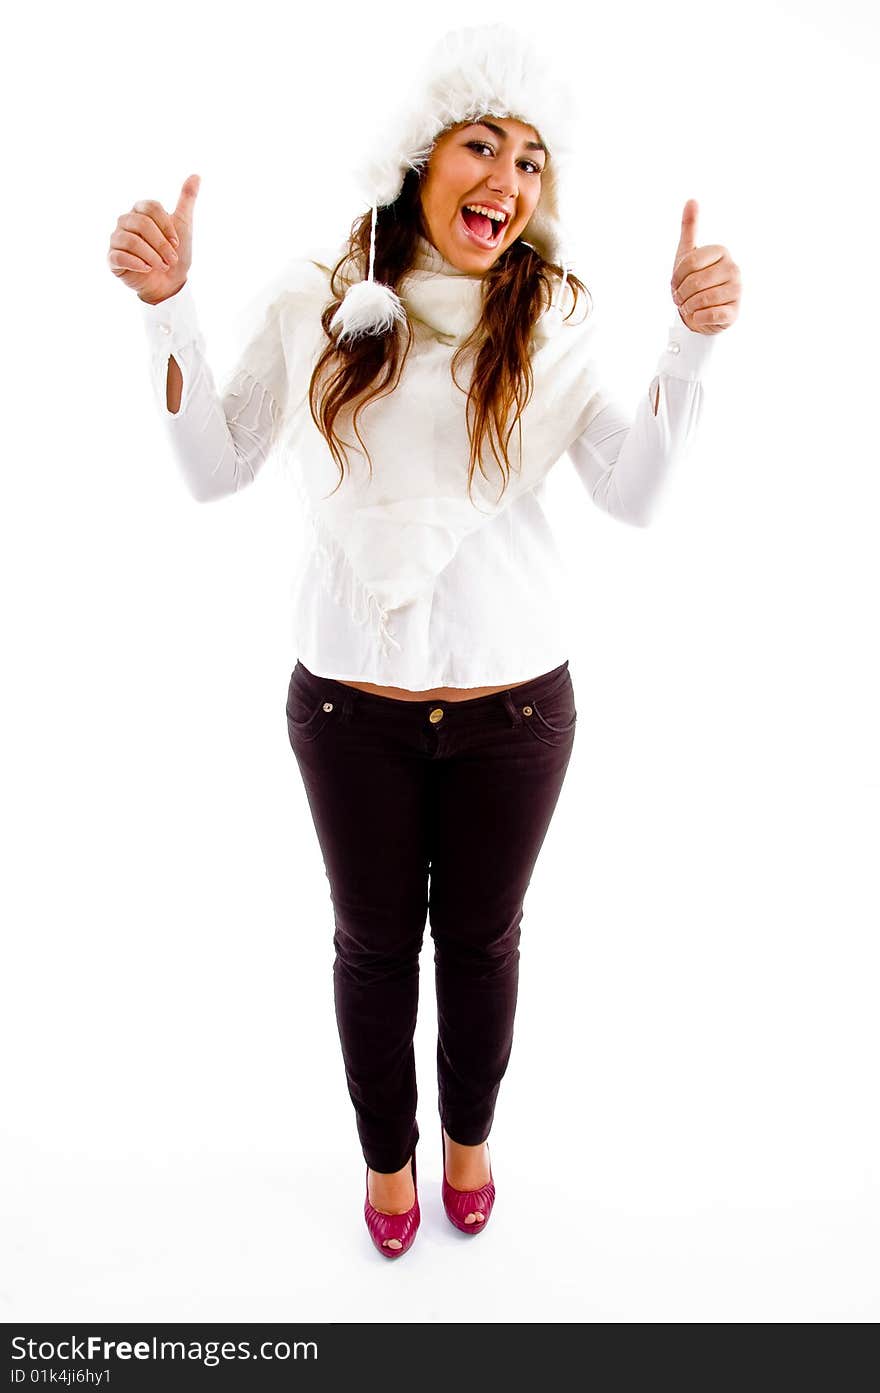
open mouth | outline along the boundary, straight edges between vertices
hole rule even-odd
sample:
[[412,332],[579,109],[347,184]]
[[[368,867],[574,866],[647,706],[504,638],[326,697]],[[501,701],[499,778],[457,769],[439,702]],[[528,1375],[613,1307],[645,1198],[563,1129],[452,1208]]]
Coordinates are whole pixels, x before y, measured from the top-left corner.
[[465,204],[460,211],[460,215],[464,229],[470,239],[482,247],[489,249],[497,247],[502,239],[509,220],[509,213],[499,221]]

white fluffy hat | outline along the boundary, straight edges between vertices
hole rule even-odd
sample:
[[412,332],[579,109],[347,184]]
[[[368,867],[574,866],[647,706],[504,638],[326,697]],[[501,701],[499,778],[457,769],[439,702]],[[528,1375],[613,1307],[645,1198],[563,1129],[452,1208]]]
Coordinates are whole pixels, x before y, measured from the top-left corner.
[[357,182],[372,209],[369,267],[366,279],[350,285],[330,325],[340,339],[385,332],[407,315],[395,291],[373,279],[378,210],[393,203],[400,194],[407,171],[426,168],[435,140],[447,128],[488,114],[518,120],[535,127],[548,150],[540,200],[521,236],[543,259],[563,265],[563,275],[553,300],[538,323],[541,336],[555,333],[562,321],[561,301],[570,260],[565,235],[566,211],[563,194],[570,183],[573,154],[571,135],[577,114],[574,90],[541,52],[538,37],[499,23],[460,28],[446,33],[429,52],[407,94],[365,150],[355,170]]

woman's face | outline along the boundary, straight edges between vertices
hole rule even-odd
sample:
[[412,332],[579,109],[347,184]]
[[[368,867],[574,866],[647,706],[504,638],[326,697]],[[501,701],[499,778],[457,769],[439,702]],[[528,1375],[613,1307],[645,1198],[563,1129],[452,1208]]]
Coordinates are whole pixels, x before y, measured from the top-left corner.
[[[503,252],[524,230],[540,198],[543,168],[548,156],[535,129],[515,119],[489,116],[471,123],[460,125],[444,133],[436,140],[421,187],[421,204],[429,239],[445,258],[462,271],[477,275],[485,273]],[[509,215],[502,226],[475,215],[470,228],[462,210],[473,203],[500,208]]]

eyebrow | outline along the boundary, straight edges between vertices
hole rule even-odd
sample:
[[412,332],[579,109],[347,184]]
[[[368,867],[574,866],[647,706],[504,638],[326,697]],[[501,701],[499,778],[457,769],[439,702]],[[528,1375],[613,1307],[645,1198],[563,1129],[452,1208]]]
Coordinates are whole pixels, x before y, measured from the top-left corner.
[[[471,124],[483,126],[487,128],[502,139],[506,139],[509,133],[494,123],[484,119],[472,122]],[[543,151],[546,156],[548,152],[545,145],[541,142],[532,141],[525,142],[525,149]]]

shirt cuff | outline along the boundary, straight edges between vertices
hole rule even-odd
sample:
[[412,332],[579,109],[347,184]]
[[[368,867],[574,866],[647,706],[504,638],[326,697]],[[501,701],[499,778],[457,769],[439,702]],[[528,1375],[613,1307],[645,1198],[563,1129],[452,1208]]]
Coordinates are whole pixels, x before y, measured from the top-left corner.
[[658,371],[674,378],[687,381],[695,381],[702,378],[718,335],[700,333],[690,329],[677,314],[668,331],[667,346],[660,359]]
[[148,337],[155,346],[161,346],[171,350],[201,338],[197,310],[188,279],[175,294],[156,304],[140,301],[143,314],[143,320]]

